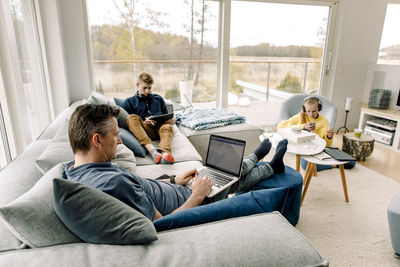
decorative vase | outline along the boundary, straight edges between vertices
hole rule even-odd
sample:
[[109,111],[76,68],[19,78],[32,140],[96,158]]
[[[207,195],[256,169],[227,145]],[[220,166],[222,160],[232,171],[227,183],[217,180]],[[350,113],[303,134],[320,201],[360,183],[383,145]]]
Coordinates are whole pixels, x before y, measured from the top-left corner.
[[194,82],[192,81],[179,81],[180,98],[181,104],[181,105],[185,107],[187,106],[191,106],[193,90],[194,86]]

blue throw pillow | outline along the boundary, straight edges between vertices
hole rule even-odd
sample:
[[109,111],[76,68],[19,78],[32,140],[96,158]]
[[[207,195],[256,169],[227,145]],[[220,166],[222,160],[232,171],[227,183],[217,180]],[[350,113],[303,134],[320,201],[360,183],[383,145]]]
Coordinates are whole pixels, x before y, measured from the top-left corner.
[[287,192],[287,188],[276,188],[272,189],[268,189],[253,191],[236,196],[232,198],[226,199],[209,204],[200,206],[174,213],[168,215],[153,222],[157,231],[160,231],[189,226],[212,222],[232,218],[251,215],[255,214],[282,210],[285,203]]
[[123,144],[129,148],[131,150],[132,150],[135,155],[140,157],[144,157],[146,156],[146,152],[145,148],[141,145],[135,136],[129,131],[125,129],[120,127],[119,130],[119,134],[121,138]]

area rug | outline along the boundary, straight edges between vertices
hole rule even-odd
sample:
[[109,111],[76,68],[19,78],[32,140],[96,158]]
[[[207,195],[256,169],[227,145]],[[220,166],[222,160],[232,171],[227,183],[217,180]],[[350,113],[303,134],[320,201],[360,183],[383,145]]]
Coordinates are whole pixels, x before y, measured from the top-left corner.
[[395,259],[391,245],[387,217],[387,206],[396,194],[400,193],[400,183],[358,164],[355,168],[345,171],[350,202],[346,204],[340,177],[339,169],[328,170],[319,172],[317,177],[313,177],[301,209],[300,218],[296,228],[305,235],[324,257],[328,259],[331,266],[400,266],[400,259]]

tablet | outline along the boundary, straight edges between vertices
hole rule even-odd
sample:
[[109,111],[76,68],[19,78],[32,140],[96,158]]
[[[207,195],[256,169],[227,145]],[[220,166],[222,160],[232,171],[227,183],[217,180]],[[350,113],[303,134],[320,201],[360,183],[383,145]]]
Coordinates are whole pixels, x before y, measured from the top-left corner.
[[153,115],[151,119],[156,121],[159,122],[168,121],[166,120],[170,119],[174,117],[174,114],[172,113],[168,113],[170,114],[165,114],[154,116]]

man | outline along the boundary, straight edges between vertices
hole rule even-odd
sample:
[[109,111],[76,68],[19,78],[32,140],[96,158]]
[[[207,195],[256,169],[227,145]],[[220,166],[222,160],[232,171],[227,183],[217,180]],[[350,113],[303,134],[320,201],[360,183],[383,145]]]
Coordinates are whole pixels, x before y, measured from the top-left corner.
[[[69,124],[69,138],[75,160],[68,163],[65,168],[63,178],[88,185],[98,189],[116,198],[139,211],[151,220],[156,220],[165,215],[202,204],[212,188],[212,183],[208,177],[199,177],[195,169],[189,170],[167,179],[159,180],[144,179],[130,172],[111,164],[111,160],[115,158],[117,145],[122,143],[118,133],[117,119],[119,112],[119,108],[103,105],[85,104],[77,108],[71,116]],[[286,151],[287,140],[281,141],[272,160],[269,164],[256,166],[257,162],[269,152],[271,145],[268,139],[265,139],[254,152],[244,159],[242,172],[243,176],[227,192],[223,192],[223,197],[228,193],[250,190],[257,183],[270,177],[275,173],[279,173],[284,171],[283,157]],[[193,179],[191,190],[184,185]]]
[[311,96],[304,99],[302,109],[298,114],[292,117],[287,120],[283,121],[278,124],[277,129],[285,128],[289,128],[294,126],[298,126],[302,129],[315,132],[317,134],[326,141],[326,146],[328,147],[332,145],[334,130],[330,126],[329,121],[321,114],[319,112],[322,108],[322,104],[319,98]]
[[[156,164],[174,164],[174,158],[171,153],[172,147],[172,141],[174,134],[173,125],[175,121],[173,118],[163,122],[157,122],[151,118],[156,115],[167,114],[168,112],[164,99],[159,94],[152,94],[151,89],[154,81],[151,75],[147,73],[141,73],[136,80],[137,91],[135,95],[129,98],[125,99],[121,105],[130,115],[127,119],[127,123],[130,131],[135,135],[138,140],[146,149],[151,155]],[[158,140],[159,138],[160,142],[157,150],[153,145],[151,140]]]

